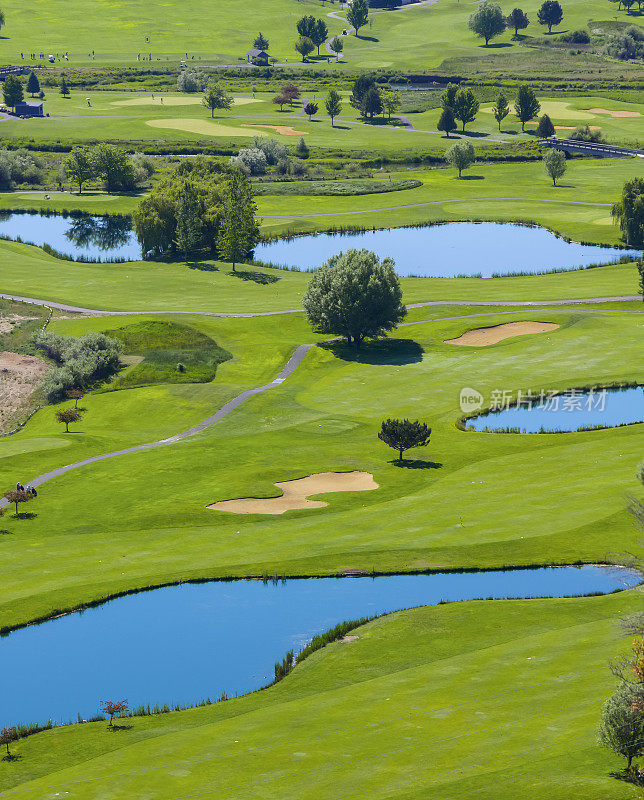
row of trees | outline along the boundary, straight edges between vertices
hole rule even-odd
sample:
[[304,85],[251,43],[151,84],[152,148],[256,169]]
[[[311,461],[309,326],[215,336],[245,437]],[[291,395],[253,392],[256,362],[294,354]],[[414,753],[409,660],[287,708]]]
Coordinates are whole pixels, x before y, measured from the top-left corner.
[[[529,24],[528,15],[520,8],[514,8],[506,18],[503,13],[500,6],[490,0],[485,0],[469,18],[468,25],[469,29],[479,37],[484,39],[486,47],[492,39],[500,35],[508,28],[514,29],[514,37],[518,36],[518,31],[527,28]],[[540,25],[548,26],[548,33],[552,32],[552,27],[560,24],[563,19],[563,10],[558,0],[544,0],[537,13],[537,18]]]
[[360,75],[354,82],[350,99],[351,105],[359,111],[363,117],[371,119],[386,112],[389,118],[399,109],[401,102],[399,93],[395,91],[378,87],[374,78],[369,75]]
[[[3,96],[4,104],[13,110],[15,110],[16,105],[24,100],[25,89],[33,97],[38,96],[41,100],[45,98],[45,94],[41,89],[38,78],[33,71],[28,76],[26,84],[18,77],[14,75],[8,75],[3,82]],[[65,76],[63,75],[60,82],[59,89],[60,94],[64,97],[70,97],[70,91]]]
[[154,160],[142,154],[130,155],[120,148],[112,144],[102,143],[90,147],[82,146],[73,148],[65,162],[66,176],[77,185],[80,193],[86,183],[96,180],[102,180],[107,191],[131,191],[146,183],[155,171]]
[[157,185],[139,204],[133,215],[134,228],[145,255],[158,257],[168,253],[182,253],[186,259],[190,253],[206,250],[232,263],[233,272],[237,262],[249,256],[259,240],[259,228],[255,217],[256,207],[252,197],[251,185],[244,171],[233,166],[224,166],[202,157],[181,162],[171,175]]
[[[457,121],[461,122],[463,131],[465,131],[465,125],[474,121],[479,109],[479,102],[473,91],[468,88],[460,88],[454,84],[449,84],[441,98],[442,112],[437,125],[439,131],[445,132],[447,136],[457,129]],[[523,84],[518,89],[514,104],[515,115],[522,125],[522,130],[525,131],[525,124],[538,116],[541,107],[534,91],[529,85]],[[492,111],[500,131],[502,122],[510,112],[509,100],[502,91],[496,98]],[[552,127],[551,133],[546,134],[542,133],[538,134],[548,136],[554,134],[554,128],[548,117],[541,131],[549,130],[548,121]]]

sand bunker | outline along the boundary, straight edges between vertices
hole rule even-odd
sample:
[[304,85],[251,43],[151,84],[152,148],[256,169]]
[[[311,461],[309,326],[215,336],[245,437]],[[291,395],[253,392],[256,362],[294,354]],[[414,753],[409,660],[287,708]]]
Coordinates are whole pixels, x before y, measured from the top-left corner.
[[246,498],[217,502],[206,507],[209,509],[244,514],[263,514],[278,515],[290,510],[327,507],[327,502],[308,500],[309,496],[328,493],[358,491],[370,491],[379,488],[371,473],[356,471],[345,473],[317,473],[304,478],[273,484],[283,490],[283,495],[275,498]]
[[[273,130],[279,134],[289,136],[299,136],[308,134],[308,131],[301,131],[293,129],[291,126],[278,125],[260,124],[255,123],[256,127],[267,128]],[[246,124],[242,124],[242,127],[253,127],[250,125]]]
[[616,118],[639,117],[643,115],[638,112],[634,111],[622,110],[611,110],[600,108],[594,108],[586,110],[590,113],[597,114],[604,114]]
[[184,132],[213,136],[243,137],[260,136],[267,136],[267,132],[258,129],[248,128],[243,129],[201,119],[179,118],[172,118],[168,119],[157,119],[145,121],[147,125],[157,128],[165,128],[186,131]]
[[487,346],[495,344],[505,339],[524,335],[542,333],[560,328],[559,324],[522,321],[503,324],[491,327],[471,330],[454,339],[445,340],[445,343],[464,346]]
[[[140,97],[112,102],[111,106],[160,106],[158,107],[173,106],[202,105],[202,95],[157,95],[153,100],[151,96]],[[243,105],[261,101],[250,98],[242,98],[236,97],[234,100],[234,105]]]

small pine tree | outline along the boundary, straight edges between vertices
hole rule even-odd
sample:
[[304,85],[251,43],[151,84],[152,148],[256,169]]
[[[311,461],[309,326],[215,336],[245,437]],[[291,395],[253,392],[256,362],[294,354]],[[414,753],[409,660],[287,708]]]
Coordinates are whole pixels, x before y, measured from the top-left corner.
[[269,47],[269,41],[260,31],[258,35],[255,39],[253,43],[254,47],[260,50],[268,51]]
[[295,148],[295,152],[298,157],[302,159],[308,159],[310,152],[308,147],[303,137],[301,137],[298,143]]
[[70,91],[64,75],[61,79],[60,88],[60,94],[66,98],[70,96]]
[[550,118],[547,114],[543,114],[540,118],[538,122],[536,130],[536,134],[538,137],[546,139],[555,134],[555,128]]
[[509,104],[507,99],[503,93],[499,93],[493,107],[493,115],[498,124],[499,132],[501,131],[501,124],[509,112]]
[[33,97],[40,92],[40,86],[39,81],[35,73],[33,71],[28,75],[27,86],[27,90],[30,94]]

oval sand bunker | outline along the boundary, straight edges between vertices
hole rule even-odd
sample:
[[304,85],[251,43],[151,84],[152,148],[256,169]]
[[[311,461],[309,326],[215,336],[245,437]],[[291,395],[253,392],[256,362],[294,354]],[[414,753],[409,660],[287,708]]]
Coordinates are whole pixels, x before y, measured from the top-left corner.
[[309,500],[308,496],[328,493],[354,491],[370,491],[379,488],[371,473],[355,471],[344,473],[317,473],[304,478],[273,484],[283,490],[283,496],[272,498],[246,498],[218,502],[207,506],[208,509],[224,511],[241,514],[269,514],[276,515],[291,510],[326,507],[328,502]]
[[445,340],[445,343],[464,346],[488,346],[499,342],[505,339],[523,335],[541,333],[551,331],[559,328],[559,324],[526,321],[502,324],[496,326],[471,330],[454,339]]

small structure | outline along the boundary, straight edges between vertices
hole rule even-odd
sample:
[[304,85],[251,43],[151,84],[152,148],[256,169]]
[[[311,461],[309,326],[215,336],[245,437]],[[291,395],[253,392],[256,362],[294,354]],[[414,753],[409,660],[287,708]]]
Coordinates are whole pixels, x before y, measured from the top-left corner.
[[246,53],[248,62],[257,64],[268,65],[269,56],[267,52],[256,48],[253,48]]
[[15,114],[19,116],[28,117],[40,117],[44,116],[43,109],[43,102],[31,103],[25,101],[21,101],[15,104]]

